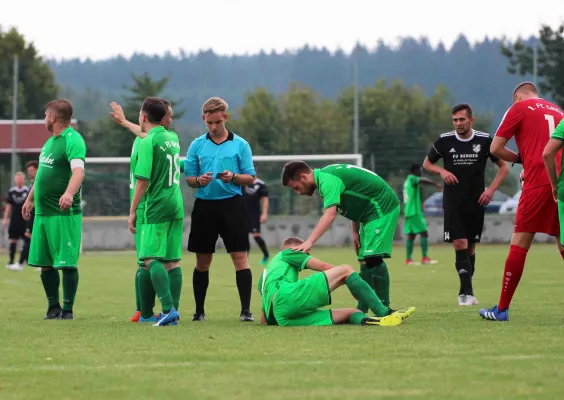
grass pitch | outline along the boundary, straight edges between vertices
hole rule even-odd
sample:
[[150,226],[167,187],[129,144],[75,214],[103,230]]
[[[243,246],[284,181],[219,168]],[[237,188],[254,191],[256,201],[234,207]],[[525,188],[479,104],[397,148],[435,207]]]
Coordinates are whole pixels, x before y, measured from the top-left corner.
[[[498,299],[504,261],[509,246],[478,246],[474,286],[480,306],[462,309],[457,306],[458,281],[454,267],[454,254],[450,246],[431,247],[431,255],[441,263],[430,266],[404,266],[404,248],[396,248],[390,264],[392,307],[416,306],[417,310],[403,325],[393,328],[347,326],[316,328],[278,328],[238,322],[239,304],[233,268],[226,254],[218,253],[212,266],[206,307],[207,319],[204,323],[192,323],[193,303],[191,281],[194,256],[185,253],[183,295],[180,308],[181,321],[178,327],[158,328],[128,322],[134,308],[133,282],[135,265],[133,253],[85,253],[81,259],[79,288],[73,321],[42,321],[46,306],[39,274],[30,268],[20,273],[0,268],[0,399],[121,399],[306,399],[564,399],[564,320],[563,305],[564,263],[553,245],[535,245],[529,254],[525,273],[513,303],[509,323],[486,322],[478,318],[478,307],[494,305]],[[351,249],[316,249],[312,255],[337,264],[355,262]],[[345,287],[334,292],[333,307],[350,307],[356,304]],[[252,261],[255,284],[262,269],[258,264],[258,254],[253,252]],[[258,320],[260,310],[259,294],[254,288],[252,310]]]

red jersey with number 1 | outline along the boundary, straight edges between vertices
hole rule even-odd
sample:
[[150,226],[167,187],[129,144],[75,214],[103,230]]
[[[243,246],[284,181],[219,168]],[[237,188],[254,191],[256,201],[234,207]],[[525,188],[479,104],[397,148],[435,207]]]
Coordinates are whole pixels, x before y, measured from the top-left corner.
[[[544,185],[551,185],[546,172],[542,156],[545,147],[552,133],[564,117],[564,112],[558,107],[546,100],[539,98],[532,98],[514,104],[506,113],[495,135],[508,139],[514,136],[521,157],[525,173],[524,190]],[[560,171],[561,159],[561,154],[559,150],[556,161]]]

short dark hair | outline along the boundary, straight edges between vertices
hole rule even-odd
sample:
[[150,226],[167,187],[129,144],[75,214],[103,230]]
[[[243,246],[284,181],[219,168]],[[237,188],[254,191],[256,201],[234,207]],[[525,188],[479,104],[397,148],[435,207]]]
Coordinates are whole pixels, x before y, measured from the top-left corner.
[[290,180],[297,180],[300,174],[307,173],[311,171],[311,169],[309,165],[303,161],[290,161],[284,165],[282,173],[282,182],[283,186],[287,186]]
[[38,161],[36,160],[31,160],[26,163],[25,166],[26,169],[30,167],[35,167],[33,168],[38,169]]
[[452,108],[452,115],[461,111],[467,110],[466,111],[469,118],[472,118],[473,114],[471,107],[467,104],[459,104]]
[[155,124],[160,124],[166,114],[166,110],[167,108],[162,100],[156,97],[147,97],[144,101],[141,110],[144,114],[146,114],[149,122]]
[[409,168],[410,173],[414,173],[415,172],[420,171],[421,167],[421,164],[411,164],[410,169]]
[[172,107],[171,102],[169,100],[162,98],[159,99],[163,102],[163,103],[165,106],[166,107]]
[[65,99],[59,99],[48,102],[45,108],[46,112],[49,109],[53,111],[56,114],[57,118],[65,122],[70,123],[72,119],[73,113],[73,108],[71,102]]

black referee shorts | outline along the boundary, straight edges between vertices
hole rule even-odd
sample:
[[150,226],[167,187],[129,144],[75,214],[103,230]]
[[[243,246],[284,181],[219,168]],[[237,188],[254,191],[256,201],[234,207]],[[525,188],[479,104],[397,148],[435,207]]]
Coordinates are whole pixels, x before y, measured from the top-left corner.
[[8,236],[10,240],[24,239],[25,238],[26,226],[26,221],[24,220],[18,220],[16,221],[10,221],[9,227],[8,230]]
[[445,207],[444,212],[444,242],[451,242],[458,239],[467,239],[469,243],[476,243],[480,242],[484,223],[484,207],[475,207],[469,208],[460,206],[458,207],[449,208]]
[[191,228],[188,243],[188,251],[195,253],[202,253],[204,254],[215,253],[216,244],[218,237],[222,237],[227,253],[249,251],[249,242],[247,230],[247,225],[241,196],[237,195],[228,199],[214,200],[208,200],[196,199],[194,205],[191,216]]

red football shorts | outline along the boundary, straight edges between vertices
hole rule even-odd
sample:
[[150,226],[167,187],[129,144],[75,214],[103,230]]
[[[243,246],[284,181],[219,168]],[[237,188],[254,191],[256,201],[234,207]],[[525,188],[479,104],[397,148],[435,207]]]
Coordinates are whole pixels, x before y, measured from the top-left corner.
[[519,200],[516,216],[514,232],[544,233],[558,237],[560,236],[560,231],[558,211],[558,205],[553,199],[552,194],[551,185],[544,185],[524,190]]

